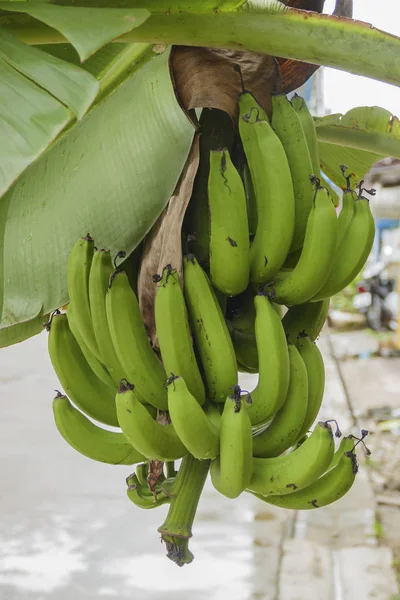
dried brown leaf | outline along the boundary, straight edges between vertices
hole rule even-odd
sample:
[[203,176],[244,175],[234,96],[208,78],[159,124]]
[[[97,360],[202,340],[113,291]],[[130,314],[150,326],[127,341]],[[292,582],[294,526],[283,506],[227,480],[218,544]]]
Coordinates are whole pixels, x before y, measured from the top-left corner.
[[138,295],[140,308],[148,335],[154,347],[157,347],[157,340],[154,315],[154,303],[157,286],[153,279],[154,274],[160,274],[165,265],[170,264],[177,269],[182,282],[182,259],[181,230],[184,216],[192,193],[193,185],[199,162],[199,134],[195,134],[189,154],[180,178],[167,206],[145,240],[138,282]]
[[279,73],[276,60],[272,57],[261,54],[218,49],[177,46],[172,49],[170,57],[170,70],[178,102],[191,120],[195,120],[194,109],[203,107],[220,109],[226,112],[235,121],[237,114],[237,98],[242,89],[240,75],[234,69],[234,65],[239,65],[246,89],[252,92],[266,112],[271,113],[271,93],[279,91],[280,87]]

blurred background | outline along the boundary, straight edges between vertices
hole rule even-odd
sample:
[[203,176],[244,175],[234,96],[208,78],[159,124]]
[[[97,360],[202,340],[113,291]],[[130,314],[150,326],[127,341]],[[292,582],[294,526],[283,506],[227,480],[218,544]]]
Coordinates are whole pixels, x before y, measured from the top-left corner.
[[[223,600],[348,600],[358,598],[380,600],[399,600],[400,552],[400,319],[398,298],[400,290],[400,160],[386,159],[373,166],[364,185],[378,190],[370,204],[376,221],[376,240],[366,268],[349,287],[332,299],[328,322],[318,342],[325,360],[327,377],[326,392],[320,417],[326,419],[335,417],[346,434],[368,429],[367,445],[372,452],[371,457],[360,456],[361,469],[351,493],[332,506],[299,514],[265,505],[246,494],[233,502],[218,495],[208,483],[199,506],[191,547],[196,561],[181,570],[167,560],[156,528],[164,521],[166,506],[143,512],[130,503],[125,493],[129,467],[116,467],[95,463],[74,452],[60,437],[53,422],[51,403],[58,382],[47,355],[47,335],[43,333],[23,343],[0,351],[0,388],[3,404],[0,422],[2,484],[0,494],[0,598],[7,600],[85,600],[100,598]],[[320,69],[299,93],[304,95],[314,116],[346,111],[353,107],[378,105],[400,115],[400,89],[331,69]],[[354,17],[400,36],[400,7],[395,0],[354,0]],[[250,375],[240,382],[245,389],[255,387]],[[334,0],[326,0],[325,12],[333,10]]]

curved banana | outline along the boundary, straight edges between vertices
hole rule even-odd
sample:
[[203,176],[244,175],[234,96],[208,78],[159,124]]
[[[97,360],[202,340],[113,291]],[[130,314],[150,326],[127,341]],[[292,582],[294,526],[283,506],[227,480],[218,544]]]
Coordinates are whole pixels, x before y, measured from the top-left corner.
[[328,190],[320,185],[318,179],[313,204],[307,223],[307,227],[301,256],[295,268],[289,272],[279,272],[274,281],[275,299],[277,303],[289,306],[306,302],[317,294],[327,280],[334,260],[337,241],[337,221],[336,212]]
[[253,97],[251,106],[249,110],[249,93],[245,92],[239,96],[239,131],[251,176],[254,189],[257,208],[257,230],[251,246],[251,270],[250,277],[252,282],[259,284],[269,282],[282,266],[290,249],[295,223],[295,200],[290,169],[285,151],[279,138],[271,127],[268,119],[263,117],[262,111]]
[[145,486],[141,485],[137,476],[134,474],[127,478],[127,496],[137,506],[144,509],[150,509],[155,508],[169,502],[170,500],[168,496],[161,490],[154,494]]
[[255,335],[246,334],[232,328],[231,331],[231,336],[237,360],[240,365],[254,372],[258,372],[259,367],[258,362],[258,356]]
[[251,481],[247,488],[251,491],[266,496],[273,494],[290,494],[311,484],[326,471],[332,459],[334,452],[334,444],[331,426],[326,422],[319,422],[310,436],[305,442],[294,451],[275,458],[253,458],[253,469]]
[[94,241],[88,233],[84,238],[79,239],[72,248],[68,261],[67,277],[68,283],[68,290],[70,301],[74,306],[74,315],[76,326],[80,333],[86,345],[92,353],[98,360],[102,360],[96,341],[92,323],[89,299],[89,276],[94,250]]
[[294,444],[299,437],[299,433],[303,425],[307,410],[308,398],[308,382],[306,366],[299,352],[295,346],[288,345],[290,368],[290,375],[289,386],[285,402],[282,407],[275,415],[269,426],[261,433],[253,438],[253,456],[260,457],[277,457]]
[[257,207],[254,188],[251,178],[250,171],[247,162],[246,162],[243,168],[243,181],[246,195],[247,209],[248,220],[249,230],[249,235],[254,237],[257,229],[257,223],[258,219],[257,212]]
[[126,382],[121,381],[120,389],[117,393],[115,398],[118,421],[123,432],[133,446],[149,460],[172,461],[181,458],[188,453],[177,434],[172,424],[162,425],[155,420],[151,416],[138,398],[132,386]]
[[64,390],[78,408],[91,417],[107,425],[118,426],[114,399],[115,391],[101,381],[94,373],[87,362],[78,344],[69,327],[67,314],[54,314],[48,326],[50,330],[48,341],[48,349],[51,362],[59,380]]
[[257,386],[251,393],[252,403],[247,409],[253,426],[266,421],[278,411],[284,404],[288,389],[290,373],[289,356],[285,333],[279,316],[268,297],[261,290],[254,298],[256,313],[255,328],[259,365],[259,378]]
[[209,399],[215,402],[221,402],[225,400],[233,386],[237,384],[237,375],[236,360],[234,350],[227,326],[219,305],[214,296],[207,276],[193,255],[186,255],[184,259],[184,293],[188,309],[191,327],[198,353],[200,357],[207,385]]
[[354,436],[350,435],[343,438],[340,443],[338,448],[335,452],[327,470],[328,471],[337,466],[344,453],[349,452],[354,452],[355,444],[355,440]]
[[93,460],[110,464],[114,464],[131,465],[145,460],[144,456],[134,449],[123,433],[104,430],[93,423],[71,404],[68,398],[58,392],[53,401],[53,412],[56,425],[59,432],[66,442],[78,452]]
[[185,381],[191,394],[195,397],[199,404],[203,405],[205,401],[205,390],[194,352],[188,321],[188,316],[183,293],[180,284],[178,272],[168,264],[163,270],[162,276],[158,286],[155,301],[155,320],[159,346],[165,371],[169,374],[173,373],[182,377]]
[[214,427],[218,433],[218,438],[221,424],[221,414],[219,408],[223,409],[222,404],[215,404],[211,402],[206,402],[208,403],[202,407],[208,419]]
[[295,217],[293,237],[290,248],[290,252],[297,250],[303,243],[309,214],[313,204],[313,190],[310,177],[313,173],[313,169],[308,144],[299,117],[291,103],[284,94],[272,97],[272,127],[282,144],[288,160],[293,186],[295,202]]
[[89,276],[89,294],[90,308],[94,332],[98,348],[104,364],[105,364],[114,384],[114,389],[119,386],[119,382],[125,375],[123,369],[117,357],[113,344],[107,320],[106,305],[106,296],[109,285],[110,278],[114,270],[110,252],[105,250],[97,250],[94,253]]
[[91,352],[84,341],[76,325],[72,308],[72,304],[68,304],[67,317],[69,326],[71,331],[79,345],[80,348],[87,362],[97,377],[106,385],[113,389],[115,389],[112,379],[104,364],[97,359]]
[[[355,191],[351,189],[351,175],[346,177],[347,187],[344,191],[342,197],[342,204],[341,209],[339,213],[338,220],[338,234],[337,247],[339,248],[342,242],[349,225],[353,218],[355,213],[355,202],[357,198],[357,195]],[[344,176],[347,169],[346,165],[341,165],[341,169]]]
[[147,475],[148,477],[149,468],[149,464],[148,462],[144,462],[137,465],[135,471],[135,476],[137,479],[138,484],[142,487],[148,488]]
[[213,286],[227,296],[237,295],[247,288],[250,272],[250,248],[246,198],[242,180],[231,160],[228,150],[210,151],[210,168],[208,184],[208,198],[210,214],[210,276]]
[[140,399],[162,410],[167,410],[167,394],[164,383],[167,378],[163,366],[152,349],[145,330],[136,296],[130,286],[127,275],[123,271],[115,270],[110,282],[110,286],[106,295],[106,314],[112,340],[118,359],[129,381],[134,384]]
[[323,360],[321,353],[318,347],[312,339],[305,332],[299,334],[297,347],[306,367],[308,382],[308,400],[306,413],[304,419],[303,424],[295,439],[296,441],[301,439],[307,433],[317,417],[322,403],[325,385],[325,372]]
[[358,470],[358,465],[356,456],[353,452],[349,451],[342,454],[340,459],[337,465],[309,486],[305,488],[287,495],[265,496],[256,496],[269,504],[284,508],[298,510],[307,510],[315,508],[319,508],[333,503],[341,498],[349,491],[353,484]]
[[283,318],[282,323],[289,343],[296,344],[299,333],[305,331],[313,341],[318,337],[327,317],[329,309],[330,299],[328,298],[317,302],[309,302],[302,304],[291,306]]
[[291,98],[291,102],[300,120],[307,143],[308,149],[310,154],[312,169],[312,174],[319,176],[320,174],[320,164],[318,142],[315,123],[306,103],[305,99],[296,94]]
[[221,419],[220,440],[220,456],[211,463],[210,472],[212,482],[216,490],[229,498],[237,498],[250,483],[252,470],[252,438],[251,423],[247,410],[248,398],[240,396],[240,389],[238,385],[234,395],[227,397]]
[[189,391],[183,378],[171,376],[168,382],[168,408],[172,424],[179,438],[190,453],[197,459],[203,460],[217,457],[219,451],[219,432],[210,420],[193,395]]
[[374,219],[371,212],[368,199],[361,196],[355,200],[355,213],[353,218],[348,226],[341,243],[334,256],[333,264],[328,277],[324,284],[313,297],[313,300],[320,300],[331,296],[337,293],[350,284],[362,269],[371,251],[375,234],[375,226]]

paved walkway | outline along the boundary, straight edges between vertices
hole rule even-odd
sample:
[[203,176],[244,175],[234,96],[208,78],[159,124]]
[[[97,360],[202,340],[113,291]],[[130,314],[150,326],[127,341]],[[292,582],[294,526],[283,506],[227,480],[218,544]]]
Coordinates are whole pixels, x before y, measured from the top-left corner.
[[[45,333],[24,343],[0,351],[0,387],[2,406],[0,423],[2,488],[0,494],[0,597],[9,600],[94,600],[102,597],[142,600],[337,600],[394,600],[397,593],[390,550],[378,546],[374,535],[375,501],[365,468],[361,468],[354,487],[347,496],[331,507],[299,513],[268,506],[245,494],[233,501],[221,497],[208,483],[201,500],[191,545],[196,561],[180,570],[166,559],[156,530],[166,514],[166,506],[153,511],[142,511],[130,504],[125,495],[125,479],[130,467],[115,467],[92,462],[76,453],[63,442],[54,426],[51,408],[53,391],[58,385],[47,356]],[[337,418],[347,434],[354,425],[335,362],[331,358],[327,337],[320,340],[326,363],[327,387],[321,418]]]

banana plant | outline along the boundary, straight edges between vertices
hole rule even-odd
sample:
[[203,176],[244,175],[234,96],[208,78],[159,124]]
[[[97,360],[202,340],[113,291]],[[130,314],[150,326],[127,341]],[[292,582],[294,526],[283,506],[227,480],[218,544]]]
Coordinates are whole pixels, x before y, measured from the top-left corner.
[[[221,0],[217,3],[206,0],[82,0],[19,1],[7,0],[0,3],[0,249],[0,347],[16,343],[38,333],[49,312],[68,303],[66,263],[75,240],[89,231],[99,245],[115,254],[123,248],[129,255],[148,234],[174,192],[184,170],[198,127],[198,108],[213,107],[231,115],[235,101],[231,94],[241,85],[231,65],[245,55],[247,63],[255,67],[246,74],[258,90],[268,113],[271,92],[289,92],[300,86],[321,64],[400,86],[400,39],[351,19],[351,0],[337,0],[334,15],[323,14],[324,0]],[[383,109],[374,106],[316,120],[323,171],[334,181],[342,184],[336,165],[344,163],[361,178],[381,156],[400,156],[399,120]],[[204,71],[212,56],[213,70]],[[205,76],[212,79],[204,86]]]

